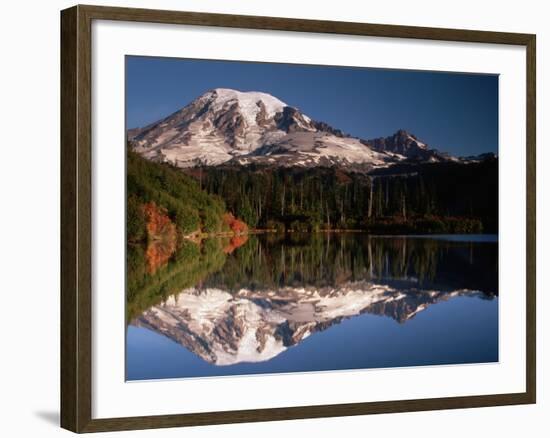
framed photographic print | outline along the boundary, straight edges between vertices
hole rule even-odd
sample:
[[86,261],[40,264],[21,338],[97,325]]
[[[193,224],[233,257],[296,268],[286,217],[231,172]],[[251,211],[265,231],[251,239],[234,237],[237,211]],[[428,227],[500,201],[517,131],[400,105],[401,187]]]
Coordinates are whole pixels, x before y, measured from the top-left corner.
[[535,403],[535,35],[523,34],[86,6],[76,6],[61,12],[61,141],[62,153],[61,426],[76,432],[135,429]]

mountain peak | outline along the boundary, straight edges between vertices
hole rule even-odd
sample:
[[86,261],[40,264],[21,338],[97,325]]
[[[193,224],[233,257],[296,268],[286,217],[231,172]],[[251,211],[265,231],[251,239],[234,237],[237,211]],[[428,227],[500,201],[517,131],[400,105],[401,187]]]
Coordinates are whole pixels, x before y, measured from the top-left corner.
[[411,142],[416,143],[417,146],[421,148],[426,148],[426,144],[418,140],[418,138],[405,129],[398,129],[393,135],[394,138],[398,138],[402,141],[407,142]]
[[227,88],[216,88],[207,92],[203,95],[215,101],[218,105],[222,107],[226,105],[230,106],[236,102],[243,112],[245,116],[255,117],[260,110],[263,104],[264,109],[268,117],[273,117],[277,112],[281,112],[287,104],[273,96],[267,93],[255,91],[243,91]]
[[428,148],[428,145],[419,140],[416,136],[403,129],[398,129],[393,135],[386,137],[382,137],[369,140],[366,141],[373,149],[378,151],[402,155],[402,156],[419,160],[436,161],[440,161],[445,158],[436,151]]
[[270,94],[258,91],[244,91],[228,88],[215,88],[207,91],[177,112],[144,128],[128,131],[128,137],[135,151],[151,160],[170,163],[178,167],[190,167],[198,165],[218,165],[224,163],[246,165],[254,163],[275,166],[300,166],[304,167],[361,165],[364,171],[375,167],[384,167],[406,159],[435,162],[447,160],[442,155],[430,149],[406,130],[400,129],[389,137],[367,140],[352,137],[329,125],[312,119],[298,109],[290,106]]

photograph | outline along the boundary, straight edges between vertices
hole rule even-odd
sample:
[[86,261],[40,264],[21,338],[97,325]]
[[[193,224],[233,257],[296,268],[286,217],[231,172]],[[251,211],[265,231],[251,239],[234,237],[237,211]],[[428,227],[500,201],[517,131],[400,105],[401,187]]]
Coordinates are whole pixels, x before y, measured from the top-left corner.
[[498,362],[498,75],[151,57],[126,56],[126,224],[127,246],[126,315],[126,379],[132,380],[344,370]]
[[550,285],[550,233],[543,224],[550,223],[549,179],[544,172],[550,158],[543,148],[550,93],[543,80],[550,75],[550,27],[542,2],[506,3],[493,0],[448,8],[436,2],[307,2],[117,0],[86,3],[30,1],[5,3],[2,98],[5,103],[2,172],[3,288],[5,298],[26,298],[32,305],[5,308],[2,317],[2,406],[6,406],[0,436],[51,438],[98,433],[97,437],[274,438],[299,437],[332,438],[363,431],[376,436],[417,438],[534,437],[549,428],[550,380],[539,378],[549,363],[545,291]]

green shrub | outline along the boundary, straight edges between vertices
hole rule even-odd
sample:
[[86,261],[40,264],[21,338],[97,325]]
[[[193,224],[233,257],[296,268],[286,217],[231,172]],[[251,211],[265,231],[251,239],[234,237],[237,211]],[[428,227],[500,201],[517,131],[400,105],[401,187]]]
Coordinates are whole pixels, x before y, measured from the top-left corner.
[[188,234],[197,230],[200,228],[200,217],[198,211],[188,206],[178,206],[175,211],[173,219],[176,225],[184,234]]
[[129,196],[127,204],[127,226],[126,230],[127,234],[127,241],[136,243],[144,241],[146,238],[146,222],[139,199],[135,196]]
[[213,233],[220,232],[222,228],[222,221],[220,217],[218,212],[214,209],[209,207],[201,211],[201,216],[203,224],[203,230],[208,233]]
[[139,210],[140,204],[153,201],[160,207],[166,209],[180,231],[187,234],[201,228],[201,223],[206,232],[219,232],[221,228],[221,218],[225,210],[225,205],[219,196],[211,195],[202,190],[196,182],[180,170],[166,165],[152,162],[141,157],[137,154],[129,151],[127,155],[128,241],[139,241],[144,239],[144,219]]

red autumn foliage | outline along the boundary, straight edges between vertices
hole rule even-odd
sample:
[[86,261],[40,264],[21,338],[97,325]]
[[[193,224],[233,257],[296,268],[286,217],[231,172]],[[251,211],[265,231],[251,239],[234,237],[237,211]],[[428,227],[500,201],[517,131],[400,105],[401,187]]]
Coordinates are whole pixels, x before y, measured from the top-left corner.
[[176,228],[175,224],[169,218],[165,210],[157,206],[154,202],[143,204],[142,208],[146,221],[146,226],[149,242],[146,251],[146,257],[149,273],[152,274],[159,268],[165,265],[176,250],[177,239]]
[[248,235],[246,234],[242,234],[240,235],[232,236],[228,244],[224,247],[223,252],[226,254],[230,254],[238,248],[246,243],[248,239]]
[[166,213],[166,210],[159,207],[153,202],[150,202],[143,205],[143,211],[146,221],[147,232],[150,239],[156,239],[168,235],[175,235],[175,226]]
[[234,215],[230,213],[227,213],[223,215],[223,220],[224,222],[231,230],[232,231],[237,234],[242,234],[247,232],[248,228],[247,224],[240,220],[234,217]]
[[176,249],[176,239],[171,239],[169,240],[165,240],[153,241],[148,244],[146,251],[146,256],[148,272],[149,274],[153,274],[161,267],[167,264]]

